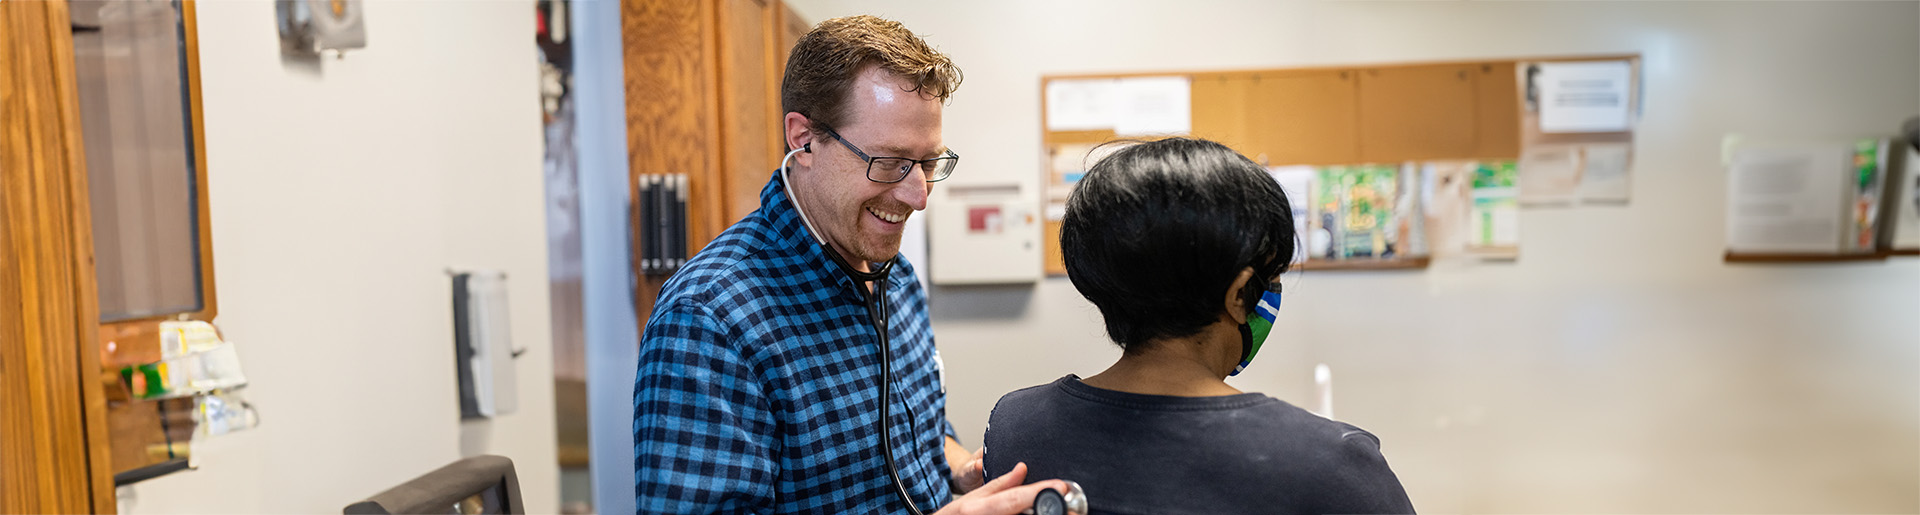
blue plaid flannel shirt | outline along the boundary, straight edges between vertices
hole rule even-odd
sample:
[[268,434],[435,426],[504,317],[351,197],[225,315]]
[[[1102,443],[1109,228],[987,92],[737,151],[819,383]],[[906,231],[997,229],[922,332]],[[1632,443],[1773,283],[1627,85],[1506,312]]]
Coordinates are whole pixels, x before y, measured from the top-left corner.
[[[842,274],[800,221],[776,172],[761,194],[762,207],[722,233],[665,283],[642,337],[633,402],[633,424],[636,510],[640,513],[902,513],[906,510],[892,490],[877,431],[879,358],[875,332],[854,281]],[[945,414],[945,397],[922,289],[908,263],[902,258],[892,269],[887,289],[895,381],[889,430],[900,475],[915,503],[929,513],[951,501],[943,437],[955,434]]]

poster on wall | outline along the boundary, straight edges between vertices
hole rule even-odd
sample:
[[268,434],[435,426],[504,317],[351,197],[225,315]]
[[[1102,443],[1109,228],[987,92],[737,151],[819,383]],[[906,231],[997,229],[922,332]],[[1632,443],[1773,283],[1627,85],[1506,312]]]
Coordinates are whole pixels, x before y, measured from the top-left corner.
[[1114,115],[1115,94],[1117,81],[1113,79],[1062,79],[1049,81],[1045,87],[1046,127],[1048,131],[1080,131],[1113,129],[1115,124]]
[[1552,205],[1567,205],[1575,201],[1582,178],[1582,161],[1581,148],[1573,145],[1533,145],[1525,148],[1517,164],[1517,173],[1526,178],[1519,182],[1518,201],[1527,206]]
[[1744,145],[1733,153],[1729,167],[1727,190],[1727,222],[1726,245],[1730,253],[1787,253],[1832,254],[1842,251],[1846,238],[1849,189],[1853,186],[1847,178],[1854,151],[1850,146],[1828,143],[1764,143]]
[[1506,161],[1490,163],[1480,163],[1473,170],[1471,196],[1472,202],[1467,233],[1468,250],[1489,257],[1517,257],[1519,238],[1519,177],[1515,162]]
[[1113,129],[1118,136],[1186,135],[1191,131],[1191,83],[1189,78],[1184,76],[1148,77],[1119,79],[1115,83],[1113,97]]
[[1583,203],[1609,203],[1616,204],[1628,202],[1631,196],[1631,184],[1629,170],[1632,159],[1631,144],[1590,144],[1582,147],[1582,178],[1577,195]]
[[1090,168],[1102,159],[1123,147],[1125,143],[1098,144],[1090,143],[1066,143],[1048,146],[1047,177],[1045,192],[1048,207],[1045,218],[1049,221],[1059,221],[1064,217],[1065,205],[1073,189]]
[[1529,207],[1591,205],[1626,205],[1631,199],[1634,129],[1641,114],[1639,57],[1627,57],[1609,60],[1519,63],[1517,80],[1525,93],[1521,127],[1522,154],[1517,165],[1520,204]]
[[1310,257],[1323,259],[1390,258],[1403,254],[1402,242],[1406,242],[1409,228],[1395,212],[1399,204],[1397,167],[1393,165],[1357,165],[1320,168],[1312,179],[1313,225],[1308,241],[1313,253]]
[[1436,260],[1464,257],[1495,259],[1514,259],[1518,256],[1521,177],[1516,162],[1437,161],[1421,163],[1421,195],[1425,226],[1424,233],[1428,253]]
[[1581,62],[1550,62],[1537,64],[1533,82],[1539,116],[1540,131],[1547,133],[1576,133],[1623,132],[1631,129],[1633,70],[1630,60]]
[[1631,145],[1623,143],[1595,143],[1591,144],[1539,144],[1526,147],[1517,164],[1520,187],[1518,201],[1528,207],[1551,206],[1568,206],[1576,204],[1618,204],[1627,202],[1632,194],[1629,169],[1631,161]]
[[1294,225],[1295,234],[1300,236],[1291,262],[1297,264],[1306,261],[1313,236],[1309,229],[1311,225],[1313,201],[1310,196],[1317,171],[1311,166],[1283,166],[1269,168],[1268,173],[1281,187],[1290,207]]

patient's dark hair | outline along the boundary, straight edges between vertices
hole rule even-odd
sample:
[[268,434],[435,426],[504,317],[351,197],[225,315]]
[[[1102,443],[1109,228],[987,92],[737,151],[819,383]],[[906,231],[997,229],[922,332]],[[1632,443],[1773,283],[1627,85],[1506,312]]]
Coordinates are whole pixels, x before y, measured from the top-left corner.
[[1252,306],[1268,282],[1287,270],[1296,244],[1291,206],[1282,189],[1261,166],[1221,144],[1206,140],[1174,138],[1128,145],[1095,164],[1079,182],[1068,201],[1061,234],[1062,252],[1072,285],[1101,311],[1110,337],[1124,349],[1132,350],[1153,339],[1191,336],[1223,315],[1222,299],[1242,269],[1252,267],[1256,273],[1242,294]]

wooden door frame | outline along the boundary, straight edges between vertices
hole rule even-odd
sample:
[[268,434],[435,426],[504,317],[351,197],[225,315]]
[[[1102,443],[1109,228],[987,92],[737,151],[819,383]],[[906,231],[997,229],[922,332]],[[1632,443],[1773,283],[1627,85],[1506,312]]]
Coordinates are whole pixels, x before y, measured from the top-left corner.
[[8,392],[0,407],[0,470],[0,512],[53,513],[109,513],[117,510],[112,482],[98,341],[98,313],[87,180],[83,151],[67,0],[39,1],[0,1],[0,391]]

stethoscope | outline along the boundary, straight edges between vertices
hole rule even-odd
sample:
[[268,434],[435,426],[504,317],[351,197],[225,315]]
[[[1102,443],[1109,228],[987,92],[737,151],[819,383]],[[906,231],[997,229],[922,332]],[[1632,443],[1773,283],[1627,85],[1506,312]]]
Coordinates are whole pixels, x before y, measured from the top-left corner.
[[[779,170],[782,182],[789,191],[788,197],[800,219],[826,254],[843,273],[860,285],[870,282],[875,285],[871,291],[863,287],[855,287],[865,302],[872,326],[875,330],[881,358],[880,415],[875,424],[882,441],[881,451],[894,491],[912,515],[924,515],[910,496],[898,470],[892,450],[893,446],[890,429],[892,376],[889,315],[886,301],[889,275],[898,258],[890,258],[873,271],[862,271],[852,266],[829,245],[823,234],[812,222],[791,191],[793,184],[788,175],[788,162],[798,153],[810,153],[810,142],[784,155]],[[1070,493],[1063,495],[1052,489],[1042,489],[1030,512],[1040,515],[1086,514],[1086,496],[1077,484],[1070,482]],[[913,423],[913,415],[909,407],[909,424]]]

